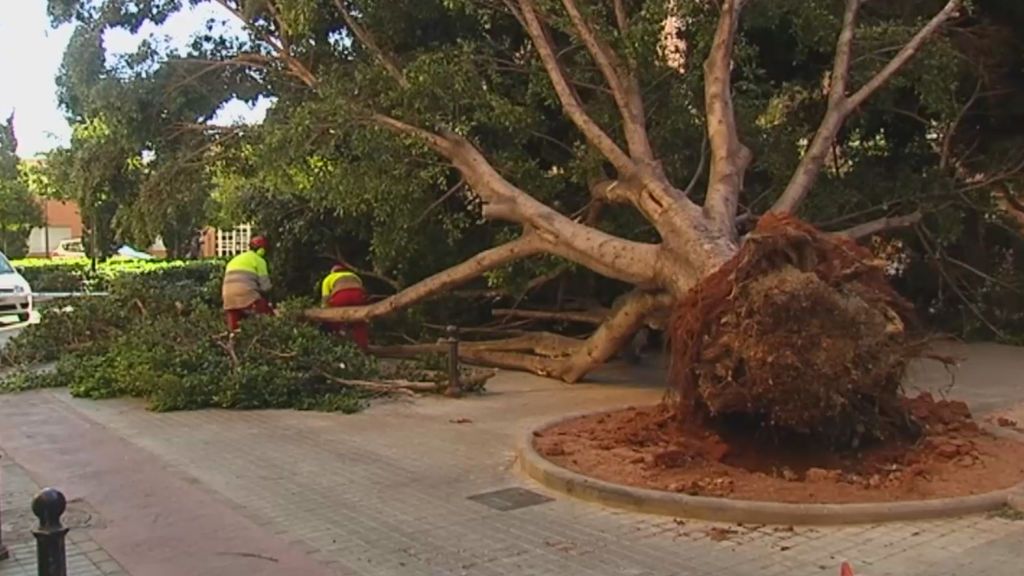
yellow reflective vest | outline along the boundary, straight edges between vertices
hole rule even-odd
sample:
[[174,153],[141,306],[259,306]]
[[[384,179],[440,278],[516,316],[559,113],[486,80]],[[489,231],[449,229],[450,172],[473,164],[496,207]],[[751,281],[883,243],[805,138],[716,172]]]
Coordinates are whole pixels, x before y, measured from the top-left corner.
[[271,283],[267,263],[260,251],[253,251],[249,250],[232,258],[226,266],[222,289],[223,306],[225,310],[234,310],[247,308],[271,290]]
[[362,280],[354,273],[349,271],[331,272],[321,283],[321,294],[322,302],[326,304],[332,295],[341,290],[355,288],[363,288]]

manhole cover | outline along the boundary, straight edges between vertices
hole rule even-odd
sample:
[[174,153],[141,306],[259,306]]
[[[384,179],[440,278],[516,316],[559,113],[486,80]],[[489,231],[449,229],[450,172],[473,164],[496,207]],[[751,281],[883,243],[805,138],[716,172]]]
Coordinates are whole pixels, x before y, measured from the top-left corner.
[[[28,507],[19,507],[14,509],[4,509],[3,514],[3,523],[2,527],[4,541],[9,539],[13,541],[28,540],[32,538],[32,530],[38,526],[38,520]],[[88,504],[79,500],[74,500],[68,503],[67,511],[61,517],[62,524],[69,529],[89,529],[104,528],[105,524]]]
[[483,493],[468,497],[468,499],[500,511],[510,511],[553,501],[553,499],[532,491],[521,488],[510,488]]

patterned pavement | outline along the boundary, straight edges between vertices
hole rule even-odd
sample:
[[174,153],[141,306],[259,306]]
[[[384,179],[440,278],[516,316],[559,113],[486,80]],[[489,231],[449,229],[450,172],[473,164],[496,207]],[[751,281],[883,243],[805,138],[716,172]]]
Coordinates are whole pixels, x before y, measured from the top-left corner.
[[[548,492],[523,478],[514,468],[514,442],[522,432],[541,422],[567,413],[658,401],[661,394],[658,371],[609,372],[602,384],[569,386],[517,374],[503,374],[494,380],[485,396],[456,400],[431,397],[390,402],[353,416],[283,411],[236,412],[212,411],[155,414],[130,401],[95,402],[72,399],[60,391],[0,397],[0,444],[16,459],[33,455],[28,430],[48,415],[69,411],[100,433],[124,442],[125,459],[138,452],[160,463],[164,475],[185,480],[227,507],[213,519],[203,517],[199,523],[228,521],[234,514],[274,539],[303,552],[329,574],[390,575],[684,575],[757,576],[837,574],[841,561],[850,560],[859,576],[1016,576],[1015,561],[1024,542],[1024,521],[1010,513],[953,520],[829,528],[738,526],[641,515],[602,508]],[[470,497],[517,486],[551,498],[526,507],[502,511]],[[144,565],[145,549],[114,556],[135,576],[155,575],[132,568]],[[89,503],[90,483],[104,481],[99,475],[76,478],[77,488]],[[111,527],[121,520],[122,512],[93,504]],[[20,565],[0,562],[0,576],[27,575]],[[112,543],[102,525],[78,531]],[[249,576],[251,572],[241,565],[209,574]],[[1007,357],[1024,364],[1020,350],[1006,349]],[[84,566],[70,576],[121,573],[89,571]],[[188,508],[192,501],[184,499],[163,505]],[[4,485],[5,503],[16,486]],[[1005,398],[1003,406],[1021,402],[1024,398]],[[629,384],[646,378],[651,386]],[[265,562],[277,561],[267,552]],[[245,554],[260,557],[258,549]]]

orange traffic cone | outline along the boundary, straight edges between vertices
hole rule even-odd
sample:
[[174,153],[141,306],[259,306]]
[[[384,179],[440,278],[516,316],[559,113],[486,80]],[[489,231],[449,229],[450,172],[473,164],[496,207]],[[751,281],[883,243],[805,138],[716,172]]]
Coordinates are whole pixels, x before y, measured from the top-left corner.
[[852,568],[848,562],[843,562],[841,566],[840,576],[855,576]]

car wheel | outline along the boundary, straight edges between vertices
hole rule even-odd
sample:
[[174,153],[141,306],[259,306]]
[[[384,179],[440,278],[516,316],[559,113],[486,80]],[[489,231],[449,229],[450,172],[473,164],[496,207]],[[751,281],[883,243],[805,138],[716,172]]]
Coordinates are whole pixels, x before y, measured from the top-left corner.
[[18,321],[23,323],[29,321],[31,317],[30,313],[18,313],[17,316]]

